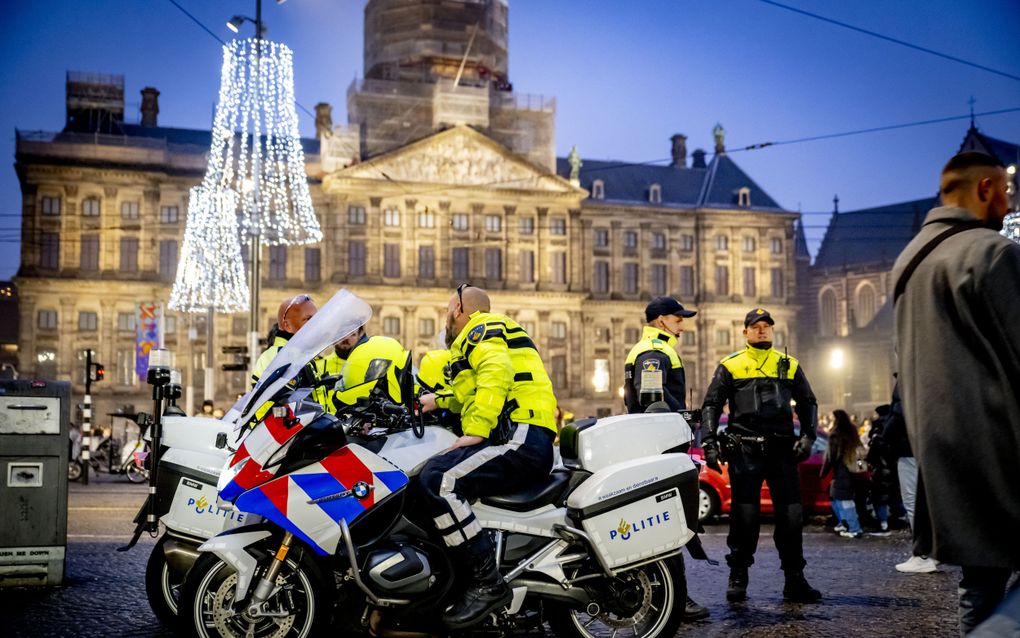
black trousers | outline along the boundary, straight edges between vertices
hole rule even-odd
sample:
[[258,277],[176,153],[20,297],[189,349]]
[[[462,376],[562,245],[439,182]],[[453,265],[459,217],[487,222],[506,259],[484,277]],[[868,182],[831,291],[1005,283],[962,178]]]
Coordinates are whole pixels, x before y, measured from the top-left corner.
[[555,436],[551,430],[536,425],[516,424],[507,443],[500,445],[493,445],[486,441],[476,445],[459,448],[433,458],[426,463],[418,478],[419,489],[423,497],[422,504],[448,547],[458,547],[477,537],[482,529],[470,508],[470,502],[486,495],[508,494],[548,478],[553,462],[552,442]]
[[794,439],[768,438],[763,444],[746,442],[726,454],[732,497],[729,532],[727,542],[730,552],[726,558],[730,568],[746,568],[753,564],[760,532],[760,498],[763,481],[767,483],[772,497],[775,521],[774,542],[780,557],[782,569],[787,572],[801,571],[804,566],[802,534],[803,519],[798,468],[793,451]]
[[[962,575],[959,586],[959,614],[961,635],[967,635],[992,615],[996,608],[1003,600],[1006,594],[1006,586],[1013,572],[1008,568],[962,566]],[[1015,589],[1020,581],[1014,585]]]

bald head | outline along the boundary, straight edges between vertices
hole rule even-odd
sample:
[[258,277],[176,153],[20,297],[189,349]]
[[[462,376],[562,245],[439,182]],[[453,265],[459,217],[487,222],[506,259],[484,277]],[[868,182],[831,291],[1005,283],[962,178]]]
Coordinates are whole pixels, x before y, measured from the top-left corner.
[[449,302],[446,328],[448,340],[452,342],[468,323],[471,314],[479,311],[484,312],[491,312],[491,305],[489,295],[485,290],[475,287],[467,286],[452,295]]
[[1003,219],[1008,211],[1008,181],[1005,169],[997,158],[982,153],[966,152],[957,155],[950,159],[943,169],[940,181],[940,194],[943,205],[964,208],[993,228],[1001,229]]
[[281,330],[294,334],[317,312],[317,308],[311,298],[307,295],[300,295],[283,300],[279,306],[277,316],[277,322]]

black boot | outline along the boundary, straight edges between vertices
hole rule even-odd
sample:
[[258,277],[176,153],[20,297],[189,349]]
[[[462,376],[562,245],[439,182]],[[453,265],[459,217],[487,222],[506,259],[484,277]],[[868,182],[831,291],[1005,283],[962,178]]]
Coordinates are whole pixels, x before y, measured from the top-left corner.
[[747,596],[748,576],[748,571],[747,567],[731,567],[726,597],[729,602],[738,602],[746,600]]
[[692,622],[702,620],[708,618],[710,613],[707,607],[700,605],[694,601],[688,596],[686,600],[683,622]]
[[783,593],[785,599],[790,602],[807,603],[814,603],[819,602],[822,597],[821,592],[811,587],[804,576],[802,571],[788,572],[787,571]]
[[497,569],[495,557],[495,549],[487,536],[483,534],[471,540],[472,547],[466,549],[465,553],[468,557],[470,568],[466,590],[445,612],[442,619],[446,627],[457,630],[468,627],[483,619],[491,612],[509,605],[513,598],[512,592]]

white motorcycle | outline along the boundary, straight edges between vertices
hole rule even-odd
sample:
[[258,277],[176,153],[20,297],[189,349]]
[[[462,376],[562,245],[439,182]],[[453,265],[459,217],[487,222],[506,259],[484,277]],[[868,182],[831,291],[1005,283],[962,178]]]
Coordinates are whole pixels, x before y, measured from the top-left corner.
[[[235,448],[218,481],[220,509],[245,513],[245,524],[217,535],[198,548],[202,555],[187,574],[179,603],[179,628],[189,636],[314,636],[330,627],[334,635],[424,637],[446,632],[438,624],[439,612],[451,599],[460,576],[444,545],[410,497],[415,477],[427,460],[450,446],[456,437],[446,429],[425,426],[407,406],[366,405],[339,421],[306,400],[307,391],[286,392],[285,382],[317,352],[369,320],[371,309],[355,296],[342,290],[283,348],[260,383],[227,414],[237,422]],[[484,498],[472,506],[480,525],[494,538],[501,571],[514,594],[511,604],[472,627],[507,635],[550,623],[557,635],[586,637],[621,632],[642,638],[672,636],[681,624],[686,596],[682,548],[697,537],[698,470],[686,454],[666,453],[691,441],[691,429],[679,414],[659,413],[584,420],[562,430],[560,451],[566,468],[536,479],[535,486],[522,492]],[[247,428],[257,407],[270,397],[277,406],[252,428]],[[328,341],[318,343],[308,331],[310,327]],[[407,378],[402,396],[411,395]],[[366,423],[376,428],[365,436]]]

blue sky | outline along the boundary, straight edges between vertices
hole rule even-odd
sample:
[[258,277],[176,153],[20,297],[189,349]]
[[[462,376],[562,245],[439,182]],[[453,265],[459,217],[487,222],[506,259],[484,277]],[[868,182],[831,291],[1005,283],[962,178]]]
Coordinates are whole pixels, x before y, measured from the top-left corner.
[[[1020,107],[1020,82],[804,17],[756,0],[632,0],[626,3],[589,0],[510,0],[510,78],[516,90],[557,98],[557,150],[562,156],[574,144],[586,158],[643,161],[668,158],[671,134],[686,133],[689,150],[712,147],[711,129],[718,121],[726,128],[728,148],[966,114],[971,96],[978,112]],[[21,198],[13,165],[15,129],[55,131],[64,125],[64,72],[74,70],[125,74],[128,117],[136,118],[141,87],[153,85],[160,90],[161,125],[208,129],[218,88],[221,46],[167,0],[55,0],[43,3],[5,2],[0,10],[0,155],[8,159],[0,169],[0,280],[14,275],[18,262],[16,243]],[[823,233],[837,193],[844,211],[934,195],[939,167],[956,151],[969,125],[965,120],[881,133],[732,153],[732,157],[783,207],[803,211],[813,253]],[[892,2],[786,0],[788,4],[1020,76],[1020,5],[1014,0],[903,0]],[[266,0],[264,10],[270,38],[286,42],[294,51],[297,100],[309,109],[321,100],[334,104],[334,122],[346,121],[345,95],[348,84],[362,73],[363,0],[291,0],[282,5]],[[234,13],[254,14],[254,1],[177,0],[220,38],[234,37],[224,23]],[[1020,113],[977,118],[979,129],[992,136],[1020,142]],[[313,118],[299,113],[303,135],[314,134]]]

